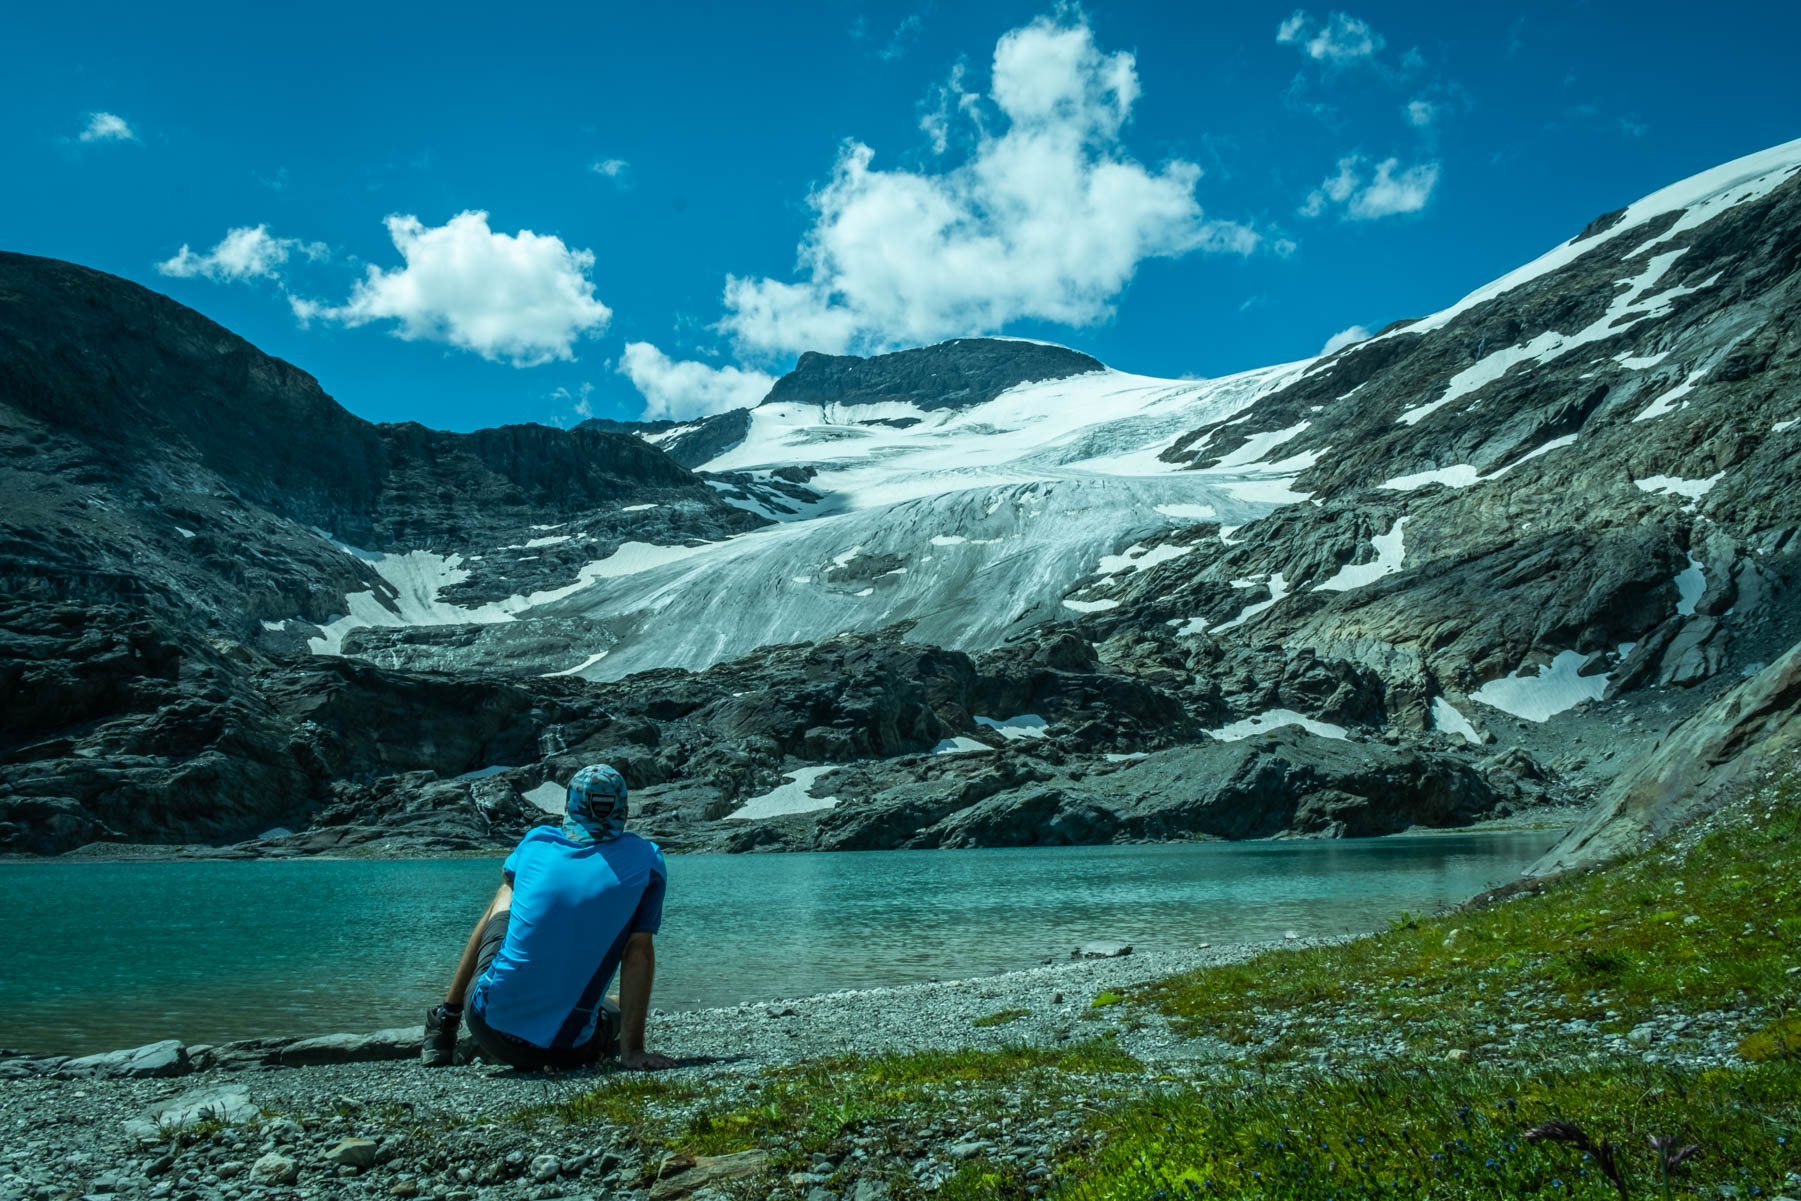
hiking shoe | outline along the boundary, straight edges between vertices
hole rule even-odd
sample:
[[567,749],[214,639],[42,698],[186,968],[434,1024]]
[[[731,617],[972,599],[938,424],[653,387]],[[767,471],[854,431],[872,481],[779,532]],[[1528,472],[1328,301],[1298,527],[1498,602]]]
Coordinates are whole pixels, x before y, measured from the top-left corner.
[[421,1055],[421,1063],[427,1067],[450,1066],[454,1061],[461,1013],[449,1013],[442,1004],[427,1011]]

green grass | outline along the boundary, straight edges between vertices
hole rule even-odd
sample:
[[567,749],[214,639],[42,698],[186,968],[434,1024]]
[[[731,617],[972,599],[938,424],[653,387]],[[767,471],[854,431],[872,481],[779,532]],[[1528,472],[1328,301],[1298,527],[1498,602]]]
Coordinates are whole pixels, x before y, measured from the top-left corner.
[[[1801,787],[1790,773],[1741,799],[1711,835],[1681,839],[1599,871],[1573,875],[1480,909],[1429,918],[1403,915],[1380,934],[1334,947],[1281,951],[1094,998],[1082,1018],[1163,1016],[1194,1038],[1224,1039],[1238,1063],[1188,1081],[1151,1080],[1111,1036],[1073,1045],[831,1058],[769,1071],[746,1084],[748,1099],[710,1105],[701,1087],[628,1077],[551,1108],[566,1120],[629,1124],[647,1148],[713,1154],[763,1146],[777,1172],[807,1165],[811,1152],[842,1147],[847,1134],[879,1135],[879,1152],[904,1163],[926,1150],[911,1132],[952,1114],[962,1130],[1078,1105],[1095,1115],[1088,1138],[1067,1149],[1045,1193],[1017,1165],[978,1158],[961,1165],[936,1194],[942,1201],[1164,1201],[1210,1197],[1302,1201],[1360,1198],[1620,1198],[1595,1158],[1564,1142],[1527,1140],[1526,1132],[1545,1121],[1571,1122],[1610,1147],[1626,1176],[1626,1197],[1770,1198],[1801,1195],[1801,975],[1788,974],[1801,960]],[[1692,1033],[1732,1031],[1740,1057],[1726,1068],[1679,1067],[1601,1052],[1595,1031],[1617,1035],[1652,1017],[1661,1036],[1697,1016]],[[1700,1145],[1700,1153],[1666,1182],[1658,1173],[1651,1138]],[[1329,1072],[1308,1061],[1328,1040],[1357,1058]],[[1006,1009],[974,1023],[1000,1026],[1026,1014]]]
[[578,1124],[601,1122],[618,1126],[636,1125],[648,1121],[654,1105],[678,1105],[703,1096],[706,1090],[697,1082],[634,1074],[618,1076],[597,1088],[572,1098],[524,1111],[520,1117],[549,1116],[567,1123]]
[[1471,1030],[1491,1023],[1526,1023],[1539,1030],[1575,1018],[1597,1022],[1603,1030],[1622,1032],[1658,1010],[1791,1008],[1801,996],[1801,978],[1785,974],[1801,957],[1801,792],[1791,775],[1766,790],[1743,822],[1706,836],[1686,852],[1651,851],[1609,868],[1547,883],[1538,895],[1525,895],[1481,909],[1428,918],[1403,917],[1384,933],[1336,946],[1281,951],[1172,978],[1141,991],[1134,999],[1159,1009],[1186,1031],[1244,1044],[1252,1058],[1273,1062],[1336,1035],[1403,1030],[1416,1051],[1431,1058],[1472,1042]]
[[1096,1091],[1082,1082],[1093,1077],[1141,1073],[1142,1065],[1106,1038],[1059,1048],[1013,1047],[996,1050],[929,1051],[875,1056],[840,1056],[768,1071],[745,1085],[752,1097],[729,1104],[693,1106],[710,1091],[699,1084],[638,1076],[619,1078],[578,1097],[523,1112],[518,1119],[528,1122],[546,1115],[575,1124],[599,1122],[632,1127],[641,1140],[659,1150],[711,1155],[796,1141],[803,1152],[823,1150],[848,1131],[887,1120],[910,1110],[937,1110],[953,1095],[960,1115],[973,1121],[1012,1110],[999,1090],[1030,1078],[1039,1086],[1045,1103],[1070,1090]]
[[1030,1016],[1030,1011],[1023,1009],[1005,1009],[992,1014],[971,1019],[970,1024],[975,1027],[995,1027],[1008,1024],[1017,1020]]
[[1748,1061],[1759,1062],[1781,1058],[1801,1058],[1801,1014],[1792,1013],[1775,1020],[1744,1038],[1738,1048],[1739,1054]]
[[1217,1197],[1322,1201],[1327,1198],[1618,1198],[1594,1160],[1567,1146],[1524,1138],[1531,1127],[1553,1119],[1574,1122],[1594,1139],[1614,1142],[1633,1196],[1662,1196],[1648,1139],[1654,1136],[1701,1144],[1701,1154],[1671,1181],[1674,1196],[1723,1196],[1722,1185],[1747,1198],[1781,1195],[1787,1173],[1801,1168],[1801,1061],[1787,1059],[1736,1071],[1676,1072],[1629,1061],[1602,1062],[1567,1071],[1423,1070],[1393,1067],[1364,1074],[1299,1081],[1204,1085],[1127,1105],[1103,1119],[1103,1148],[1093,1159],[1067,1167],[1060,1194],[1064,1201],[1151,1201],[1155,1198]]

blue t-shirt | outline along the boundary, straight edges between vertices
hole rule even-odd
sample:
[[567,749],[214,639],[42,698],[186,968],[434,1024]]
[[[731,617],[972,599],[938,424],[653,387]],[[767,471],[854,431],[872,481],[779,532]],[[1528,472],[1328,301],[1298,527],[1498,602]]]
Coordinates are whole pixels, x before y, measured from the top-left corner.
[[556,827],[544,826],[531,829],[504,863],[503,872],[514,888],[504,943],[475,985],[470,1006],[490,1028],[540,1047],[574,1047],[587,1041],[594,1032],[602,999],[632,932],[654,933],[659,929],[666,879],[664,858],[656,845],[632,833],[602,843],[577,843]]

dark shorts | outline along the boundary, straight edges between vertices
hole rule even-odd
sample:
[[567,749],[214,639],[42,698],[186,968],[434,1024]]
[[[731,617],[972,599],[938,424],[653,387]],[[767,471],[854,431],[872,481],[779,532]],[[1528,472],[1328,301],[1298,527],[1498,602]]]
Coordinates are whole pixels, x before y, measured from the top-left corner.
[[[465,1010],[464,1020],[469,1032],[486,1057],[522,1070],[561,1069],[588,1066],[615,1053],[620,1025],[619,1009],[611,1001],[603,999],[594,1035],[585,1043],[574,1047],[544,1048],[494,1029],[486,1024],[472,1004]],[[505,941],[509,912],[502,912],[490,918],[481,931],[475,975],[478,980],[486,971]]]

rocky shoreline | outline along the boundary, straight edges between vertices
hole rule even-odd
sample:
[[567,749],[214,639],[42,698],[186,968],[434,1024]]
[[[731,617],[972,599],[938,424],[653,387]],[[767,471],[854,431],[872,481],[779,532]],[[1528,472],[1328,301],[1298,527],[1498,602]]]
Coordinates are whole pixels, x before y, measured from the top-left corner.
[[[10,1132],[0,1156],[0,1201],[49,1201],[61,1197],[112,1195],[183,1201],[239,1201],[290,1196],[415,1197],[470,1201],[586,1195],[673,1197],[695,1190],[655,1187],[668,1165],[648,1163],[632,1129],[607,1122],[582,1128],[519,1120],[524,1112],[557,1105],[615,1080],[653,1081],[681,1097],[698,1090],[709,1104],[753,1095],[766,1073],[825,1058],[898,1052],[1079,1045],[1102,1037],[1141,1062],[1178,1067],[1194,1060],[1193,1047],[1161,1022],[1125,1021],[1124,1006],[1094,1006],[1093,998],[1178,972],[1245,958],[1289,941],[1132,952],[1130,948],[1096,947],[1090,956],[1009,974],[652,1015],[651,1043],[679,1060],[677,1069],[651,1077],[605,1069],[550,1075],[522,1073],[474,1061],[435,1071],[419,1067],[416,1028],[191,1047],[172,1041],[78,1059],[0,1052],[0,1128]],[[983,1141],[979,1128],[920,1136],[919,1180],[941,1178]],[[1083,1115],[1073,1108],[1032,1128],[1030,1152],[1077,1136]],[[788,1185],[788,1195],[807,1196],[839,1173],[804,1170],[820,1180]],[[884,1194],[872,1184],[846,1193],[865,1201]]]
[[[1097,1105],[1199,1080],[1344,1070],[1380,1060],[1468,1061],[1473,1043],[1488,1063],[1543,1063],[1554,1035],[1559,1058],[1629,1055],[1686,1067],[1727,1066],[1750,1014],[1671,1015],[1622,1034],[1579,1022],[1549,1032],[1521,1026],[1467,1032],[1465,1045],[1410,1047],[1407,1031],[1328,1033],[1291,1062],[1257,1061],[1256,1047],[1285,1041],[1293,1016],[1276,1014],[1250,1040],[1183,1032],[1151,1007],[1128,1002],[1148,983],[1197,968],[1237,962],[1273,948],[1255,943],[1175,949],[1088,948],[1092,956],[1001,975],[653,1015],[650,1040],[680,1065],[656,1076],[604,1069],[545,1076],[469,1062],[433,1071],[418,1066],[416,1029],[191,1047],[172,1042],[85,1058],[0,1056],[0,1126],[10,1133],[0,1154],[0,1201],[116,1196],[162,1201],[258,1201],[310,1197],[405,1198],[470,1201],[598,1196],[667,1201],[686,1196],[868,1201],[928,1195],[973,1161],[1001,1165],[1035,1195],[1047,1185],[1051,1164],[1086,1149]],[[960,1054],[1017,1055],[1024,1066],[992,1081],[948,1073],[822,1139],[803,1135],[713,1154],[677,1154],[651,1130],[711,1130],[712,1115],[784,1101],[800,1077],[836,1096],[832,1072],[862,1072],[869,1056]],[[1330,1012],[1303,1020],[1332,1027]]]

